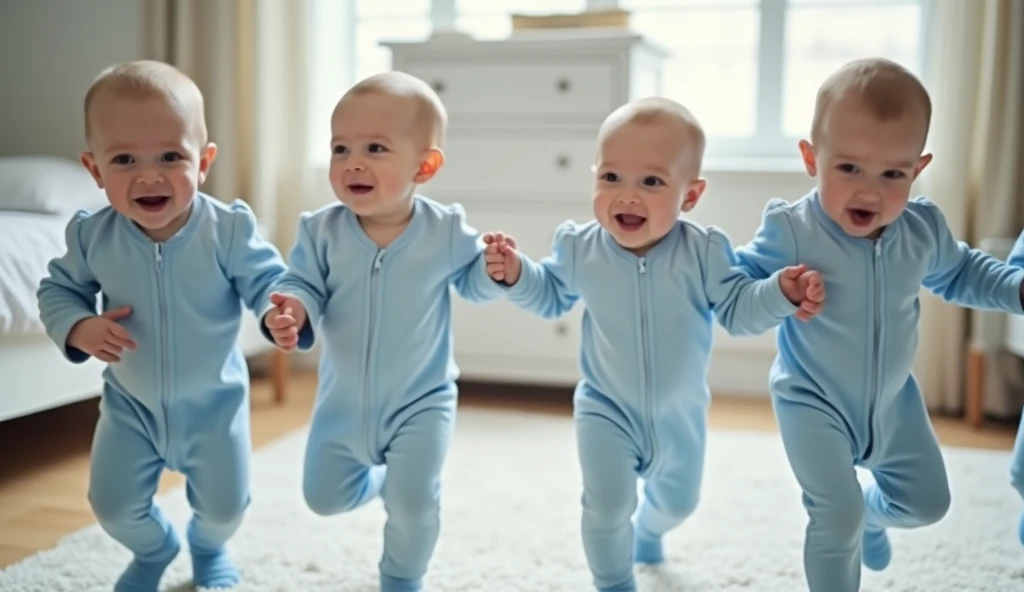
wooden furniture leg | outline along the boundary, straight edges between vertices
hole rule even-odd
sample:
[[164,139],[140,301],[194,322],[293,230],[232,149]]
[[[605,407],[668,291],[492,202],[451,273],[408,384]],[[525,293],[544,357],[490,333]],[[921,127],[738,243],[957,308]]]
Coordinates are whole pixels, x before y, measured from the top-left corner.
[[965,413],[966,420],[969,426],[976,429],[981,427],[984,415],[985,361],[985,351],[972,345],[968,351],[966,404]]
[[273,394],[274,402],[278,404],[283,403],[287,394],[287,387],[289,376],[289,362],[287,354],[275,348],[271,355],[270,366],[270,370],[273,387]]

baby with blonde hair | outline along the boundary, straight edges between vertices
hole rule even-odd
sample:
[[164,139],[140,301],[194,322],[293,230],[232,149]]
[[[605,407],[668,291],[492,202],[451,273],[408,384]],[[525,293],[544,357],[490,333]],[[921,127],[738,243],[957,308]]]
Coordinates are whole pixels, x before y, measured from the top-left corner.
[[[703,472],[709,392],[706,378],[712,343],[712,316],[733,335],[761,334],[793,314],[808,320],[822,309],[824,294],[818,275],[796,264],[759,281],[742,273],[725,232],[681,218],[695,207],[707,186],[700,173],[706,137],[697,119],[683,106],[666,98],[653,97],[630,102],[610,114],[599,130],[593,191],[594,222],[565,222],[555,230],[552,254],[536,263],[516,249],[515,239],[498,232],[489,237],[488,258],[493,261],[492,278],[506,286],[509,299],[526,310],[546,318],[562,317],[581,299],[585,304],[581,350],[582,378],[575,391],[574,413],[582,481],[582,543],[596,588],[601,591],[628,592],[636,589],[632,563],[657,564],[664,561],[662,537],[686,519],[698,505]],[[638,504],[637,477],[643,481],[643,495]]]
[[311,510],[325,516],[351,511],[380,496],[387,512],[379,586],[383,592],[420,591],[440,530],[441,473],[455,423],[458,369],[452,354],[450,286],[463,297],[477,302],[500,298],[504,290],[488,277],[482,238],[468,223],[462,206],[442,204],[417,194],[417,186],[430,180],[444,164],[443,143],[448,115],[430,86],[407,74],[389,71],[363,80],[343,95],[332,113],[330,183],[339,202],[301,216],[288,272],[273,298],[275,306],[264,318],[265,332],[282,350],[309,349],[318,335],[322,343],[317,398],[306,449],[302,492]]
[[[103,530],[133,553],[133,560],[115,583],[116,592],[156,592],[165,569],[180,551],[179,537],[153,499],[163,469],[179,471],[186,477],[188,498],[194,512],[187,531],[195,587],[232,587],[242,579],[225,546],[240,524],[249,502],[249,383],[246,362],[236,342],[243,308],[264,312],[273,286],[286,270],[277,248],[260,237],[254,213],[240,200],[227,205],[200,192],[218,150],[208,139],[201,91],[189,77],[166,63],[137,60],[108,68],[95,79],[85,98],[86,144],[81,160],[111,204],[96,212],[78,211],[66,228],[67,253],[49,263],[49,274],[37,291],[41,316],[50,337],[73,364],[95,357],[107,363],[91,458],[89,500]],[[97,314],[97,293],[102,293],[101,314]]]

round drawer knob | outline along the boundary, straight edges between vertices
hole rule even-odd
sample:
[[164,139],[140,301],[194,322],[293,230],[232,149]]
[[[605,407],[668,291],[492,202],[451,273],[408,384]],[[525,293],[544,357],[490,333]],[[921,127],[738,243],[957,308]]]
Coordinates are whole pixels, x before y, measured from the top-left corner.
[[431,85],[434,91],[439,94],[443,93],[445,89],[445,85],[443,81],[437,80],[432,83]]
[[562,154],[557,156],[556,160],[556,164],[557,168],[561,169],[565,169],[569,168],[570,164],[570,158],[566,155]]
[[571,90],[571,83],[569,79],[565,78],[561,78],[557,80],[556,85],[557,91],[564,94]]
[[555,334],[561,337],[567,335],[569,331],[568,325],[564,322],[560,322],[555,324]]

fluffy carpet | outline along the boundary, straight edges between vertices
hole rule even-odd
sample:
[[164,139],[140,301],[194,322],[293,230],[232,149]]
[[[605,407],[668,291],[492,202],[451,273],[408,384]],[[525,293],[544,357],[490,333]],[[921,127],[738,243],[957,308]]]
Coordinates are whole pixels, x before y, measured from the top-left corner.
[[[589,589],[578,532],[580,484],[572,425],[569,418],[463,409],[447,467],[441,539],[426,581],[437,592],[570,591]],[[801,554],[805,517],[777,435],[713,430],[709,437],[707,469],[701,504],[694,517],[666,538],[667,566],[637,570],[642,591],[796,591],[804,589]],[[303,506],[299,486],[305,432],[297,432],[259,451],[253,458],[254,503],[232,547],[246,580],[240,590],[257,592],[374,591],[384,515],[378,502],[353,513],[328,519],[315,516]],[[865,574],[864,591],[1004,591],[1024,589],[1024,550],[1015,539],[1015,522],[1022,505],[1008,485],[1007,453],[960,449],[945,450],[953,489],[953,506],[946,520],[926,529],[893,532],[894,560],[887,572]],[[0,573],[0,591],[69,592],[107,590],[129,557],[95,525],[67,537],[55,549],[35,555]],[[164,580],[164,590],[188,591],[191,572],[186,552],[173,563]],[[159,500],[179,526],[189,514],[182,490],[174,490]]]

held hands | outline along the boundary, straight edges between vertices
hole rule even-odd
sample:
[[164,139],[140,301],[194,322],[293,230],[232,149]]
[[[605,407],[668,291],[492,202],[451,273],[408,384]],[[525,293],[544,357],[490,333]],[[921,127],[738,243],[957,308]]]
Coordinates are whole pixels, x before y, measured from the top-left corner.
[[796,318],[805,322],[810,320],[822,311],[825,295],[824,282],[819,272],[807,270],[806,266],[802,265],[786,267],[780,277],[780,287],[788,300],[799,307],[795,314]]
[[301,302],[296,298],[292,296],[275,292],[271,294],[270,301],[275,307],[268,311],[264,318],[264,323],[281,351],[290,352],[297,348],[299,331],[304,327],[307,321],[307,313]]
[[72,328],[67,337],[67,345],[73,347],[107,363],[121,362],[120,354],[125,349],[135,350],[137,346],[125,328],[118,324],[118,320],[129,317],[132,313],[131,306],[124,306],[105,312],[98,316],[93,316],[77,322]]
[[517,249],[517,244],[514,238],[501,232],[490,232],[483,235],[483,240],[485,244],[485,260],[487,264],[486,269],[489,276],[496,282],[503,282],[510,286],[514,285],[519,279],[521,272],[521,263]]

